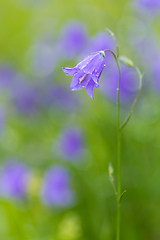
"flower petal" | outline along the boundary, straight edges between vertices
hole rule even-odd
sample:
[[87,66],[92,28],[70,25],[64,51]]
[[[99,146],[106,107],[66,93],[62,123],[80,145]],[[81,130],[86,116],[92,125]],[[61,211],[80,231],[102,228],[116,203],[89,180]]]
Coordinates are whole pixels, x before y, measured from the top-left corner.
[[62,68],[63,72],[67,75],[71,76],[75,75],[78,71],[79,69],[76,67],[72,68]]
[[96,67],[93,73],[92,74],[92,78],[95,83],[98,84],[99,80],[100,77],[103,70],[105,66],[104,59],[104,57],[101,57],[99,60],[99,62]]
[[81,71],[80,71],[76,74],[74,75],[76,76],[74,76],[70,85],[70,89],[72,90],[78,83],[79,85],[79,78],[80,80],[83,76],[85,74]]
[[92,54],[86,57],[79,63],[78,63],[76,67],[80,69],[82,69],[90,63],[95,56],[96,55],[98,54]]
[[100,60],[104,58],[102,57],[101,53],[96,53],[98,54],[95,54],[93,59],[83,68],[83,71],[88,74],[92,74],[97,67],[97,66],[99,63],[99,61],[102,61]]
[[77,85],[76,85],[70,89],[73,91],[77,91],[82,89],[85,88],[91,79],[91,75],[88,75],[83,82],[79,83],[80,78],[81,80],[81,75],[79,78]]
[[92,80],[90,80],[90,81],[86,87],[86,91],[89,96],[94,100],[94,98],[93,94],[95,86],[97,87],[94,81]]

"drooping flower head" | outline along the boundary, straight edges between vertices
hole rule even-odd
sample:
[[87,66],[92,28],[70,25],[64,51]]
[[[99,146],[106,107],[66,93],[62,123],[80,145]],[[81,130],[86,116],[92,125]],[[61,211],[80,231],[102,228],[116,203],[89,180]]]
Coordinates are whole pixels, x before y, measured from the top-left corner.
[[66,207],[72,204],[73,200],[73,193],[70,187],[70,176],[68,172],[65,168],[58,166],[50,168],[48,171],[47,171],[42,184],[41,193],[41,198],[45,205],[52,206]]
[[86,91],[89,96],[93,99],[94,99],[93,94],[95,87],[98,88],[99,88],[99,79],[105,66],[105,53],[104,51],[100,51],[100,52],[92,54],[88,56],[77,65],[73,68],[62,68],[65,74],[70,76],[74,76],[71,83],[70,87],[71,91],[77,91],[82,89],[86,87]]

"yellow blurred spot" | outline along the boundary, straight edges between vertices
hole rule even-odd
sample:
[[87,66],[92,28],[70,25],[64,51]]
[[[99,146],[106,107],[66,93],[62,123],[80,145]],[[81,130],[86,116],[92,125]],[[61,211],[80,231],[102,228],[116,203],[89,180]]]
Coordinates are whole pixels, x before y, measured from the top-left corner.
[[37,196],[39,193],[40,188],[41,184],[41,177],[37,174],[38,175],[33,174],[35,175],[31,175],[29,178],[28,188],[28,192],[30,196]]
[[59,226],[58,233],[58,239],[72,240],[77,239],[82,235],[81,224],[79,219],[77,215],[73,214],[71,214],[69,215],[63,219]]
[[109,170],[109,175],[112,175],[114,171],[113,167],[111,163],[109,163],[108,172]]

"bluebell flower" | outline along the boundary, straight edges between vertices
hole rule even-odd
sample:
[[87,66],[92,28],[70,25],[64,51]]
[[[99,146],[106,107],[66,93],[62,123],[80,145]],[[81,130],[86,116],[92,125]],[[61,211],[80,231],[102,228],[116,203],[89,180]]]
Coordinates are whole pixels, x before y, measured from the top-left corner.
[[23,198],[26,196],[28,184],[29,177],[29,171],[27,167],[23,164],[19,162],[15,161],[8,161],[2,166],[2,170],[0,174],[0,194],[1,196],[13,199]]
[[73,203],[73,191],[71,190],[70,181],[70,177],[68,172],[65,168],[58,166],[57,166],[49,169],[46,173],[42,183],[41,193],[41,198],[45,205],[52,206],[66,207],[69,206]]
[[81,157],[82,157],[84,150],[83,138],[82,133],[79,128],[74,127],[70,127],[66,129],[62,132],[62,133],[58,142],[57,147],[58,151],[58,155],[62,157],[63,159],[70,160],[72,161],[80,158]]
[[94,99],[93,94],[95,87],[98,88],[99,88],[99,79],[105,66],[105,53],[102,51],[100,51],[100,52],[92,54],[88,56],[77,65],[73,68],[62,68],[65,74],[70,76],[74,76],[71,83],[70,87],[71,91],[77,91],[82,89],[86,87],[86,91],[89,96],[93,99]]

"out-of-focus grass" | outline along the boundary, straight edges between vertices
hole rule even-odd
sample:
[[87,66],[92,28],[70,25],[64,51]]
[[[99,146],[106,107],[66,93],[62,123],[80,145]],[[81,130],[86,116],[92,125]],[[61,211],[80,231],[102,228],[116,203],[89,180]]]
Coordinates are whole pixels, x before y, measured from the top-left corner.
[[[97,89],[95,93],[95,101],[90,100],[84,91],[69,94],[80,97],[80,105],[74,110],[67,112],[60,108],[51,107],[47,109],[41,108],[35,115],[31,116],[20,114],[14,109],[13,102],[9,100],[10,93],[3,93],[1,104],[6,116],[5,123],[0,136],[0,149],[1,169],[6,159],[17,158],[29,166],[32,179],[26,199],[22,200],[0,199],[0,239],[9,240],[25,239],[30,240],[65,240],[80,239],[87,240],[115,239],[116,203],[108,175],[108,164],[111,160],[116,173],[116,108],[114,103],[108,101]],[[11,0],[7,1],[1,0],[0,7],[0,64],[10,64],[19,73],[26,75],[32,83],[39,82],[31,70],[28,56],[32,46],[44,36],[50,35],[58,41],[63,27],[69,20],[76,20],[82,22],[87,28],[90,37],[108,27],[115,32],[120,43],[120,53],[124,53],[140,66],[142,71],[147,71],[144,63],[134,48],[128,32],[138,17],[141,23],[145,25],[145,40],[150,34],[150,29],[159,36],[158,16],[146,23],[146,19],[138,15],[137,11],[133,7],[131,1],[48,1],[30,2]],[[160,235],[159,224],[160,215],[159,210],[160,195],[159,190],[160,150],[159,146],[160,138],[160,123],[159,96],[152,88],[152,81],[148,73],[144,77],[144,87],[132,118],[122,134],[122,188],[128,190],[122,201],[122,239],[139,240],[159,239]],[[53,165],[61,165],[67,168],[71,173],[71,185],[75,195],[75,203],[69,208],[65,209],[45,206],[40,199],[40,188],[46,171]],[[67,126],[79,126],[84,136],[85,153],[82,160],[69,162],[59,157],[56,152],[54,146],[60,134]],[[50,76],[51,82],[64,84],[69,89],[70,79],[61,72],[61,66],[76,64],[77,60],[66,60],[59,61],[54,73]],[[39,80],[48,83],[48,77]],[[121,110],[123,120],[126,111]],[[139,26],[134,31],[138,34]],[[152,46],[147,50],[152,53]]]

